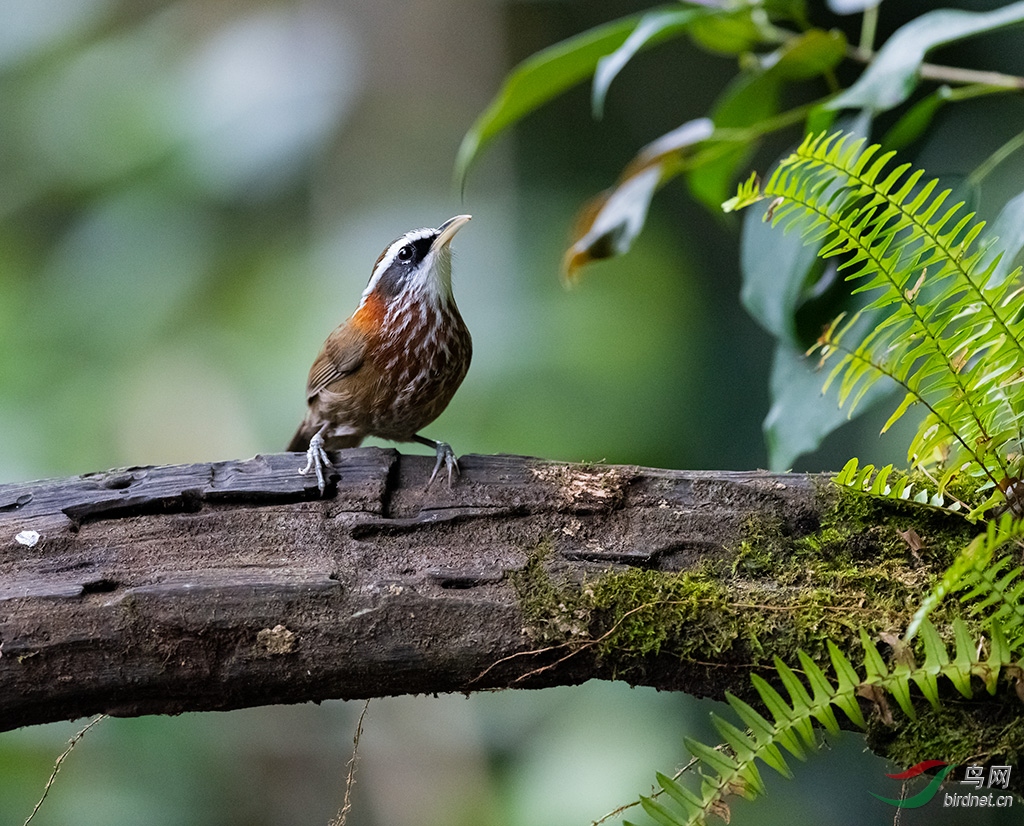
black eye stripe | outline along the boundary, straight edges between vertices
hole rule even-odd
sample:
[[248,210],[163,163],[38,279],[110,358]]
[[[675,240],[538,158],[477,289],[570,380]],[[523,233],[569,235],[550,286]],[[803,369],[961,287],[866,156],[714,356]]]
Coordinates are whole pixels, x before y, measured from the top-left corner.
[[414,260],[418,262],[424,259],[428,253],[434,236],[427,237],[418,239],[412,242],[411,245],[414,249]]

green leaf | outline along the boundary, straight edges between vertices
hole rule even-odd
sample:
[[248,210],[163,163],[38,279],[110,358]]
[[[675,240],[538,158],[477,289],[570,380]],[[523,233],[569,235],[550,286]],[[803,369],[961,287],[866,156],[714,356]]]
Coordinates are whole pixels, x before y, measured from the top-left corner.
[[918,401],[917,397],[911,393],[906,393],[904,398],[882,428],[881,433],[886,433],[907,411],[912,405]]
[[756,745],[750,736],[717,714],[712,713],[711,718],[713,725],[726,742],[733,750],[740,762],[746,762],[754,757]]
[[776,655],[773,661],[776,669],[791,698],[791,703],[794,710],[794,727],[810,748],[816,748],[816,743],[811,722],[804,712],[810,711],[812,703],[810,696],[800,680],[790,667]]
[[912,703],[910,692],[910,668],[903,664],[897,664],[891,672],[890,679],[885,682],[884,687],[891,693],[906,716],[913,721],[917,719],[916,711]]
[[687,826],[685,822],[677,817],[669,808],[655,799],[641,796],[640,800],[641,806],[647,814],[661,826]]
[[592,108],[595,119],[601,119],[608,90],[613,80],[630,60],[643,48],[665,40],[684,31],[698,18],[709,14],[706,9],[689,7],[658,9],[644,15],[623,43],[615,51],[600,58],[597,63],[594,75],[592,94]]
[[988,693],[994,696],[997,690],[999,673],[1003,665],[1012,662],[1012,655],[1005,637],[999,624],[993,621],[990,627],[990,653],[987,663],[989,669],[984,679]]
[[806,80],[822,75],[834,68],[845,58],[847,43],[844,33],[837,30],[826,31],[819,29],[811,29],[790,42],[769,59],[776,61],[768,71],[776,72],[785,80]]
[[[810,359],[786,343],[780,342],[776,347],[770,382],[772,404],[762,426],[764,431],[769,455],[769,468],[780,471],[791,468],[798,457],[817,449],[828,435],[849,421],[850,417],[847,411],[838,406],[834,397],[823,394],[824,373],[816,369],[817,361]],[[861,405],[861,412],[871,408],[890,395],[894,386],[887,381],[880,381],[872,386]],[[770,302],[771,296],[766,291],[765,299]],[[780,263],[780,268],[785,266],[784,258]]]
[[746,181],[740,183],[737,189],[737,194],[723,203],[721,208],[725,212],[731,212],[746,208],[763,199],[763,197],[760,192],[760,184],[756,172],[752,172]]
[[860,627],[859,632],[863,649],[865,653],[866,682],[875,685],[881,685],[889,674],[886,664],[864,628]]
[[660,787],[689,815],[696,811],[703,811],[703,803],[696,795],[676,780],[667,776],[660,772],[656,772],[656,779]]
[[747,727],[751,729],[755,739],[758,743],[771,741],[774,737],[775,727],[751,706],[744,701],[727,691],[725,692],[726,700]]
[[856,689],[860,683],[860,679],[849,660],[830,639],[827,643],[831,662],[836,673],[838,682],[837,691],[834,701],[843,711],[853,724],[862,729],[866,728],[866,722],[861,711],[856,694]]
[[775,720],[776,730],[776,740],[794,756],[801,760],[805,760],[805,751],[794,731],[795,714],[778,692],[759,675],[753,673],[751,680],[757,692]]
[[952,663],[953,669],[949,672],[949,676],[958,692],[967,699],[971,699],[973,695],[971,680],[972,666],[975,658],[974,654],[975,644],[963,619],[958,617],[953,620],[953,626],[956,643],[956,656]]
[[753,20],[750,8],[743,8],[737,12],[708,15],[695,20],[688,33],[694,43],[712,52],[729,55],[738,55],[751,50],[761,39],[761,32]]
[[526,59],[510,72],[498,94],[467,132],[460,146],[455,165],[455,177],[458,182],[463,183],[470,166],[484,147],[497,135],[528,114],[593,74],[600,59],[621,47],[644,15],[632,15],[592,29],[547,48]]
[[925,660],[923,665],[915,671],[914,680],[927,700],[936,711],[940,709],[937,677],[942,673],[945,666],[949,664],[948,653],[933,624],[926,619],[921,625],[921,634],[925,655]]
[[684,737],[684,744],[693,756],[698,758],[706,765],[722,776],[735,772],[738,768],[737,762],[723,753],[692,738]]
[[832,734],[839,734],[840,728],[830,705],[835,691],[820,668],[806,653],[798,649],[798,656],[813,692],[814,717]]
[[806,292],[817,257],[817,246],[806,245],[798,233],[782,234],[772,229],[771,224],[763,220],[766,211],[760,206],[745,214],[741,236],[740,261],[743,277],[740,299],[744,307],[760,325],[783,343],[802,352],[806,347],[797,334],[795,316]]
[[897,30],[877,53],[857,82],[827,104],[831,109],[862,108],[878,112],[890,109],[905,101],[913,91],[919,81],[919,71],[927,52],[936,47],[987,32],[1024,22],[1024,2],[1017,2],[988,12],[973,12],[951,9],[936,10],[921,15]]

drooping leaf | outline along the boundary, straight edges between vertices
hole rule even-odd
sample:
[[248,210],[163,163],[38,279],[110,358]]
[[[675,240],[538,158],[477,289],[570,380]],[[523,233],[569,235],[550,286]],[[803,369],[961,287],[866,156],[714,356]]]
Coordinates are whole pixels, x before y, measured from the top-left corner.
[[662,803],[655,799],[650,797],[640,797],[641,806],[646,813],[661,826],[686,826],[686,822],[676,816],[674,812]]
[[745,214],[740,241],[740,264],[743,276],[740,298],[745,309],[764,328],[788,348],[802,350],[807,347],[799,338],[796,327],[796,311],[802,302],[811,279],[811,272],[817,261],[817,247],[805,244],[798,233],[783,234],[773,230],[771,224],[764,220],[765,209],[759,206]]
[[796,758],[802,760],[806,759],[804,748],[795,730],[796,715],[779,693],[759,675],[751,674],[751,681],[766,707],[772,715],[776,725],[776,740]]
[[591,262],[626,253],[644,225],[651,199],[666,177],[666,169],[676,162],[681,154],[712,135],[714,127],[709,119],[698,119],[685,124],[646,146],[628,166],[617,184],[588,203],[579,214],[572,242],[563,259],[563,273],[570,281],[576,278],[581,267]]
[[[805,356],[801,352],[781,342],[776,347],[770,382],[772,403],[762,425],[768,450],[770,468],[780,471],[790,469],[798,457],[816,450],[828,435],[848,422],[850,418],[848,411],[839,407],[834,398],[821,392],[824,375],[817,367],[816,361]],[[870,389],[860,405],[862,412],[874,407],[892,394],[894,386],[879,382]]]
[[988,12],[973,12],[955,9],[940,9],[923,14],[901,27],[886,41],[857,82],[827,104],[832,109],[869,109],[876,112],[888,110],[904,102],[918,84],[920,67],[930,49],[980,34],[1024,22],[1024,2],[1016,2]]
[[657,771],[656,779],[660,787],[678,804],[689,814],[696,811],[700,811],[702,807],[702,801],[692,792],[679,782]]
[[832,640],[828,640],[827,644],[831,661],[837,676],[838,683],[835,703],[841,708],[852,723],[860,728],[866,728],[866,722],[858,704],[856,692],[860,679],[846,655],[842,653]]

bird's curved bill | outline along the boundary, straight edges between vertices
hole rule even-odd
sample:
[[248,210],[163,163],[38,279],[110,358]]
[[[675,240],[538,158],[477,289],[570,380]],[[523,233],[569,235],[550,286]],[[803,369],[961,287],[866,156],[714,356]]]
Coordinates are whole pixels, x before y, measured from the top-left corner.
[[471,215],[458,215],[446,221],[438,227],[438,233],[431,246],[432,251],[442,248],[450,242],[459,229],[471,220]]

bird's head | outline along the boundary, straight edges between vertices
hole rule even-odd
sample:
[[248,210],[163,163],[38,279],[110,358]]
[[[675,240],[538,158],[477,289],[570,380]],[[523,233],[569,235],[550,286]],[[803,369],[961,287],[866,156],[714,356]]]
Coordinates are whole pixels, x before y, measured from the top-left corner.
[[425,228],[409,231],[386,247],[377,260],[362,298],[361,307],[371,298],[388,305],[399,299],[414,300],[430,300],[436,304],[442,305],[452,300],[451,265],[450,243],[457,231],[471,219],[471,215],[458,215],[446,221],[436,228]]

